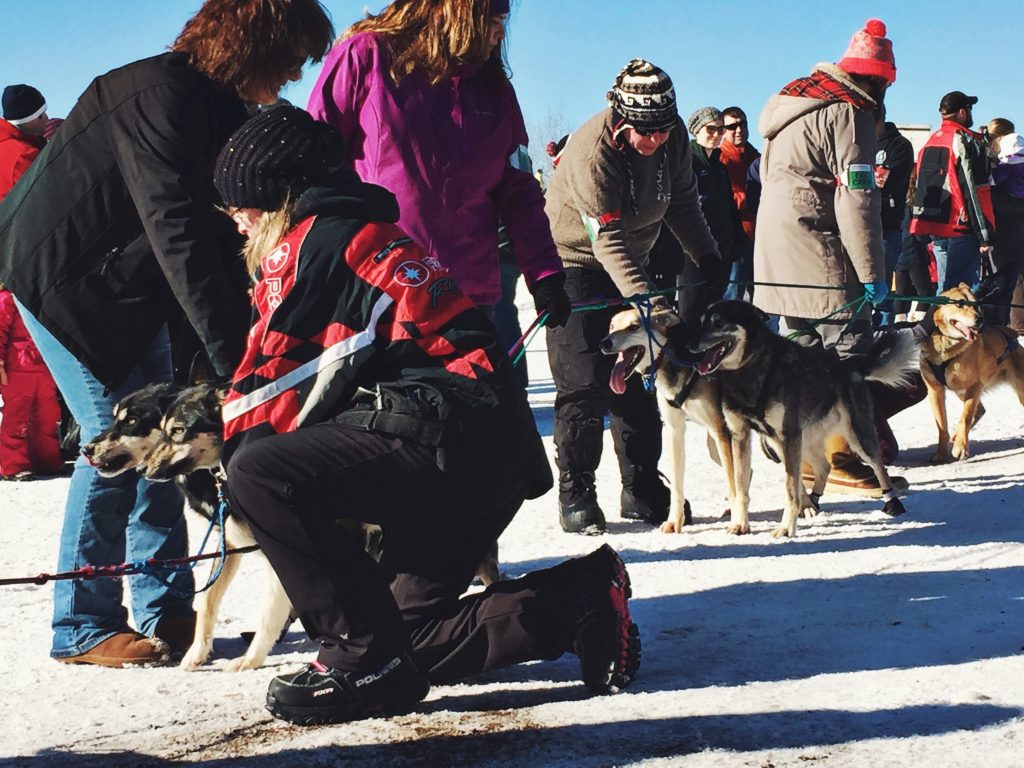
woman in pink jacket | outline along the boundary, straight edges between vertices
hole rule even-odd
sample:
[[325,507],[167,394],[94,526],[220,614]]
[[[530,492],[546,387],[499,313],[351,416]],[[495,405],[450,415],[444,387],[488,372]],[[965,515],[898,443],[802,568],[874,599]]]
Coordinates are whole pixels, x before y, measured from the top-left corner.
[[501,50],[509,11],[509,0],[441,0],[425,4],[396,0],[386,8],[349,28],[328,56],[308,104],[309,113],[341,131],[360,178],[387,188],[399,199],[401,228],[449,269],[464,293],[493,318],[493,308],[501,296],[498,250],[499,217],[506,227],[520,268],[533,295],[538,311],[549,311],[548,325],[563,325],[569,316],[569,303],[563,289],[564,273],[551,235],[539,183],[520,163],[528,140],[516,94],[507,77]]

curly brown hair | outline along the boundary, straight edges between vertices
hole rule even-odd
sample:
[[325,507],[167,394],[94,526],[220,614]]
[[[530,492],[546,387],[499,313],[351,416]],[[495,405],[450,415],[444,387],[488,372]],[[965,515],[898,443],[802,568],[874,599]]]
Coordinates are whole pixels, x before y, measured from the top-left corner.
[[318,0],[207,0],[199,10],[185,25],[171,49],[188,54],[192,65],[218,84],[234,89],[244,100],[269,85],[281,85],[309,59],[318,62],[325,56],[335,35],[334,27],[327,12]]
[[417,73],[431,84],[436,84],[448,76],[461,64],[485,61],[485,73],[498,77],[508,77],[502,43],[491,52],[488,45],[488,33],[491,20],[491,0],[395,0],[378,14],[367,14],[367,18],[351,26],[338,41],[362,32],[372,32],[379,36],[387,50],[390,58],[389,74],[396,85],[411,74]]

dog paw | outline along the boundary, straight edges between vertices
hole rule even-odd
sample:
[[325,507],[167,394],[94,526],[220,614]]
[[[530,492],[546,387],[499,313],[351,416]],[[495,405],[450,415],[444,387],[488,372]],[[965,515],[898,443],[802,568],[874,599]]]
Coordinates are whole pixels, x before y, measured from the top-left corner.
[[202,646],[198,647],[192,646],[179,663],[179,668],[186,671],[195,671],[205,663],[211,650]]
[[225,671],[234,672],[260,668],[265,659],[251,658],[247,656],[243,656],[230,660],[225,666]]
[[958,444],[954,443],[952,450],[952,456],[955,460],[960,461],[966,460],[969,456],[969,448],[967,444]]
[[947,450],[938,449],[933,453],[929,459],[929,463],[936,464],[947,463],[950,459],[949,454]]
[[660,525],[660,531],[667,534],[682,533],[684,526],[681,521],[669,519]]
[[731,535],[742,535],[750,533],[750,527],[748,523],[736,523],[731,525],[727,528],[727,532]]
[[780,526],[772,532],[772,537],[776,539],[785,538],[795,538],[795,531],[786,526]]

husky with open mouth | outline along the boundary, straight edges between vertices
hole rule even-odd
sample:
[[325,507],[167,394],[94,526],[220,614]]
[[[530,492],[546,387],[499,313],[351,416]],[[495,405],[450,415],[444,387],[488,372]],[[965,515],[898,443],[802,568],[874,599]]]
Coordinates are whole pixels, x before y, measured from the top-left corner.
[[699,336],[691,348],[700,357],[695,366],[700,376],[716,378],[721,394],[725,421],[731,436],[737,495],[731,512],[738,534],[749,531],[748,506],[752,431],[762,434],[775,446],[786,471],[786,503],[781,524],[772,534],[777,537],[794,537],[797,517],[806,502],[801,476],[801,460],[811,463],[815,477],[812,497],[822,494],[830,468],[824,447],[825,438],[840,433],[859,456],[872,468],[885,494],[884,512],[894,516],[905,511],[882,464],[874,421],[874,405],[866,381],[876,381],[893,388],[904,385],[917,366],[919,352],[916,342],[906,334],[888,334],[877,338],[866,356],[841,359],[833,351],[804,346],[774,333],[765,326],[766,315],[747,302],[725,301],[710,305],[702,318]]
[[648,317],[642,316],[639,310],[632,308],[618,313],[611,318],[608,336],[601,342],[602,353],[618,355],[610,377],[610,388],[619,395],[625,391],[627,378],[636,372],[649,376],[654,371],[659,409],[668,430],[666,450],[670,458],[668,478],[671,494],[669,517],[660,529],[667,533],[677,533],[692,522],[691,507],[684,494],[685,433],[687,417],[705,427],[725,473],[730,501],[734,496],[731,440],[723,417],[717,380],[697,376],[692,366],[686,365],[683,359],[689,356],[683,327],[677,314],[669,309],[655,310]]

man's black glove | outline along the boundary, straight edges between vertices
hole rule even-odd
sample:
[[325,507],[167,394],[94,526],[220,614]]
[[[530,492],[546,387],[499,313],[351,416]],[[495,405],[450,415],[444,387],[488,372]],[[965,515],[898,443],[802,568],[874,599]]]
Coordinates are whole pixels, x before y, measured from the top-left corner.
[[564,289],[566,277],[563,271],[546,276],[534,284],[532,291],[535,304],[538,314],[548,312],[548,318],[546,323],[547,327],[562,327],[566,325],[571,313],[570,301]]
[[731,265],[721,258],[718,254],[710,253],[701,256],[698,260],[698,266],[702,276],[708,285],[709,291],[713,296],[712,301],[716,300],[722,296],[728,284]]

